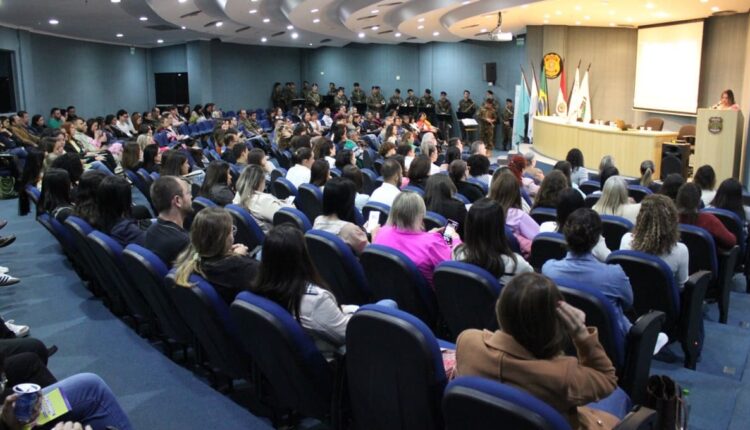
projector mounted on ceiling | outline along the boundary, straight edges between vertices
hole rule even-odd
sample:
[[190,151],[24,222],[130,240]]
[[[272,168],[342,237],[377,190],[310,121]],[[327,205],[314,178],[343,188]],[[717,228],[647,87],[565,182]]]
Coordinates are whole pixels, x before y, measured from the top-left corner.
[[489,39],[492,41],[511,41],[513,38],[513,34],[510,32],[503,32],[501,27],[502,25],[502,12],[498,12],[498,23],[496,27],[492,31],[488,33]]

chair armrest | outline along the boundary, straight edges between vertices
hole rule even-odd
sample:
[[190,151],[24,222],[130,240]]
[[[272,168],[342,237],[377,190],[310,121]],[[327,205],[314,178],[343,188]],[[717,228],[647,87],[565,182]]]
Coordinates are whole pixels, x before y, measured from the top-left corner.
[[650,430],[655,429],[657,417],[656,411],[642,406],[636,406],[618,425],[613,428],[616,430]]
[[665,313],[660,311],[651,311],[638,318],[627,334],[625,354],[625,364],[620,379],[620,385],[629,396],[634,404],[642,404],[645,399],[646,391],[653,353],[658,335],[666,318]]
[[700,328],[702,324],[702,306],[706,291],[711,280],[711,273],[708,271],[700,271],[691,275],[686,283],[681,296],[681,305],[679,323],[679,338],[682,344],[683,351],[685,351],[685,367],[694,370],[697,358],[702,347],[702,338],[700,338]]
[[717,289],[716,296],[719,306],[720,314],[720,322],[724,324],[727,323],[732,280],[739,255],[739,246],[736,245],[730,249],[725,251],[719,251],[717,255],[719,265],[717,279],[715,284]]

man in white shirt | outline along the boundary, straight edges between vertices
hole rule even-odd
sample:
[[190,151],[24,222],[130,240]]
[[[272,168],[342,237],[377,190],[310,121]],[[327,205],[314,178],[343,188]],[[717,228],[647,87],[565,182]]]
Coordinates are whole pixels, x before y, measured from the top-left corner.
[[377,202],[392,206],[393,202],[400,192],[399,186],[401,185],[402,171],[400,163],[394,159],[387,159],[383,164],[381,170],[384,180],[383,184],[379,188],[375,189],[370,197],[369,202]]
[[401,143],[397,148],[397,154],[403,156],[404,160],[405,168],[408,170],[415,156],[415,152],[411,144],[405,143]]
[[333,120],[331,116],[331,109],[327,107],[326,107],[324,111],[324,114],[321,120],[325,129],[330,129],[333,123]]
[[133,128],[132,124],[130,121],[128,112],[122,109],[117,112],[116,116],[117,120],[116,127],[124,134],[129,137],[133,137],[136,132]]
[[313,154],[310,148],[304,147],[297,149],[293,157],[296,164],[288,170],[286,177],[295,187],[299,188],[301,184],[308,183],[310,182],[311,174],[311,167],[314,161]]

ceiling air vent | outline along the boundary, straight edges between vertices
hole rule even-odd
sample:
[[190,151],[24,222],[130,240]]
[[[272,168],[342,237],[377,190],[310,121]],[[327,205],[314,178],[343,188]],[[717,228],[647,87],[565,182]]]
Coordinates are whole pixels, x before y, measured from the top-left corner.
[[382,35],[385,34],[393,33],[393,30],[385,30],[387,31],[383,31],[376,34]]
[[416,37],[410,37],[405,40],[415,40],[418,38]]
[[278,32],[271,35],[271,37],[275,37],[280,36],[286,33],[283,31],[279,32]]
[[370,16],[366,16],[358,18],[356,19],[358,20],[364,20],[371,19],[377,17],[377,15],[368,15]]
[[243,27],[242,27],[236,30],[235,29],[235,33],[239,33],[250,29],[253,27],[247,26]]
[[177,30],[180,28],[175,26],[167,24],[158,24],[156,25],[146,26],[146,28],[157,31],[168,31]]
[[399,5],[403,3],[404,2],[393,2],[389,3],[386,3],[378,5],[378,7],[386,7]]
[[195,11],[191,12],[180,16],[180,18],[185,18],[195,16],[201,13],[200,9]]
[[331,42],[331,39],[327,38],[328,39],[323,39],[318,43],[322,43],[320,44]]
[[480,25],[478,24],[472,24],[474,25],[470,25],[462,27],[461,29],[467,29],[477,27]]
[[723,11],[719,11],[712,13],[712,16],[727,16],[737,14],[737,11],[731,10],[721,10]]

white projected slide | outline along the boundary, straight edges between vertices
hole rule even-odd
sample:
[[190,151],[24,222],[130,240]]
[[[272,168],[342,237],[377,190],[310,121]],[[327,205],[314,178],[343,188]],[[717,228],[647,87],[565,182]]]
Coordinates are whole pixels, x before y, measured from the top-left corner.
[[701,63],[703,28],[703,21],[638,29],[637,58],[634,104],[634,109],[654,111],[662,111],[680,114],[696,114],[697,108]]

